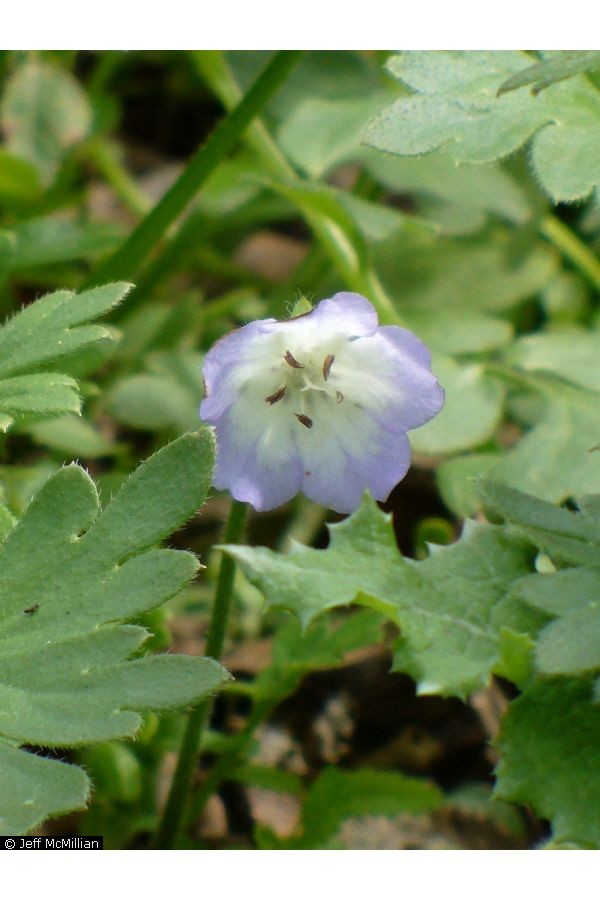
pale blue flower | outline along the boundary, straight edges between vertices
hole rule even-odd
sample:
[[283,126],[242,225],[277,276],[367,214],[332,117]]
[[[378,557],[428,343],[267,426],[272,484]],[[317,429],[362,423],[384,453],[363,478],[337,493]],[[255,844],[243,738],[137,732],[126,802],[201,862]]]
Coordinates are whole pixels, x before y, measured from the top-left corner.
[[220,489],[228,489],[237,500],[250,502],[258,511],[275,508],[301,492],[318,503],[343,513],[356,509],[366,488],[377,500],[385,500],[409,468],[411,452],[406,432],[423,425],[439,412],[444,402],[444,393],[431,371],[429,350],[409,331],[396,326],[379,326],[376,312],[368,300],[359,294],[343,292],[319,303],[310,313],[283,321],[268,319],[253,322],[221,338],[207,354],[204,363],[205,396],[200,413],[203,420],[215,426],[217,438],[217,461],[213,484]]

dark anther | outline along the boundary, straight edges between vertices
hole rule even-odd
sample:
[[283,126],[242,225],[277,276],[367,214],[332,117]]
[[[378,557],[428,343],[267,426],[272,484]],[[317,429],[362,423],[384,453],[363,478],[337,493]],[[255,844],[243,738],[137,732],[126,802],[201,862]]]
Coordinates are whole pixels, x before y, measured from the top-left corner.
[[305,367],[297,361],[289,350],[287,350],[284,356],[284,360],[287,362],[290,367],[298,369]]
[[309,417],[303,414],[295,413],[296,416],[302,425],[309,429],[313,427],[313,420]]
[[336,390],[336,401],[339,405],[344,400],[344,396],[342,392],[338,390],[337,392]]
[[272,405],[276,403],[282,399],[286,393],[286,387],[282,386],[271,395],[265,398],[265,402],[266,402]]
[[332,354],[328,354],[324,360],[322,369],[323,373],[324,380],[328,379],[332,365],[336,357]]

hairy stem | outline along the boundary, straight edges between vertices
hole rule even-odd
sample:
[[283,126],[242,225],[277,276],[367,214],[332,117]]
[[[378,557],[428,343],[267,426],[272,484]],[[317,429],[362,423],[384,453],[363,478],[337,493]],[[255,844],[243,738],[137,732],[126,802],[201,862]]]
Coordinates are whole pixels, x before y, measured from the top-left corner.
[[[174,845],[184,821],[191,788],[196,770],[204,728],[212,708],[212,700],[206,700],[190,713],[169,795],[154,843],[155,849],[171,849]],[[218,660],[222,653],[231,603],[235,574],[235,562],[230,556],[223,555],[220,566],[205,655]],[[240,543],[243,537],[247,511],[247,504],[233,500],[224,536],[225,543]]]

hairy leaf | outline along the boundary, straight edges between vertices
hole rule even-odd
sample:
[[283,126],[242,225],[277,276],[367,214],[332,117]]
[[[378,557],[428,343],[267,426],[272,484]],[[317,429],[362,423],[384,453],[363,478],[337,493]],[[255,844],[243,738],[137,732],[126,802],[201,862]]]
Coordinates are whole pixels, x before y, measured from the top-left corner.
[[87,323],[105,313],[122,300],[131,287],[126,284],[116,282],[78,294],[68,291],[59,291],[48,295],[26,307],[0,327],[0,430],[7,430],[18,416],[32,414],[36,417],[49,417],[80,411],[80,400],[76,382],[69,376],[53,372],[35,370],[54,368],[60,358],[98,342],[112,340],[111,332],[103,326]]
[[502,757],[498,771],[497,795],[502,799],[532,806],[539,815],[552,821],[555,840],[579,843],[589,848],[600,848],[600,709],[592,704],[591,687],[589,681],[561,678],[534,682],[511,706],[502,723],[498,747]]
[[284,607],[296,613],[305,626],[325,610],[357,602],[385,613],[402,631],[397,653],[397,666],[414,677],[423,693],[457,694],[462,696],[486,683],[499,658],[500,626],[493,622],[494,608],[514,580],[530,570],[531,549],[519,540],[508,536],[502,528],[470,523],[457,543],[447,547],[434,547],[430,557],[420,563],[400,556],[389,521],[368,497],[358,511],[344,522],[331,527],[331,544],[327,550],[315,550],[299,545],[288,555],[276,554],[264,548],[226,547],[248,576],[264,594],[269,607]]
[[536,61],[531,55],[518,51],[408,51],[393,57],[388,63],[389,71],[415,93],[398,100],[373,120],[366,133],[366,143],[386,152],[412,156],[443,148],[456,162],[488,163],[511,154],[532,138],[531,162],[543,186],[556,202],[581,199],[600,183],[600,164],[596,150],[600,137],[600,93],[590,81],[580,75],[552,84],[537,96],[523,90],[497,95],[504,84]]
[[[151,548],[187,519],[203,502],[210,483],[214,451],[211,431],[204,429],[177,439],[142,464],[101,512],[94,483],[78,465],[64,467],[46,481],[0,548],[0,736],[21,743],[60,747],[133,735],[142,721],[137,710],[186,705],[215,690],[227,677],[224,669],[215,661],[169,654],[126,660],[148,636],[144,628],[120,623],[164,602],[187,583],[199,567],[191,553]],[[0,815],[8,822],[18,822],[19,807],[0,794]],[[82,804],[75,797],[61,794],[63,807],[50,806],[38,817]]]

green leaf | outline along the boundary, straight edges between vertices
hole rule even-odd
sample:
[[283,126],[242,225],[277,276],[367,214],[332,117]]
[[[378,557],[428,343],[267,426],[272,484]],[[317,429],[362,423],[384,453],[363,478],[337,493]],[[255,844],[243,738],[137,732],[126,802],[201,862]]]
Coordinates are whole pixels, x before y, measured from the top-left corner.
[[551,57],[541,62],[533,64],[505,81],[498,90],[499,95],[532,84],[532,93],[536,94],[553,83],[600,68],[600,51],[557,51]]
[[588,681],[563,679],[536,681],[516,700],[512,702],[502,724],[498,747],[501,755],[496,793],[501,799],[532,806],[538,815],[551,820],[556,840],[579,843],[596,848],[600,848],[600,709],[591,703],[591,688]]
[[41,187],[38,173],[35,167],[26,161],[3,150],[0,150],[0,203],[11,208],[18,208],[34,203],[41,196]]
[[88,777],[82,769],[76,766],[24,752],[4,741],[0,741],[0,835],[5,836],[28,832],[49,816],[54,816],[85,807],[91,787]]
[[78,294],[70,291],[60,291],[47,295],[26,307],[0,327],[0,376],[14,375],[51,362],[62,356],[72,353],[91,343],[110,338],[110,333],[102,326],[85,324],[109,311],[124,298],[132,286],[124,283],[113,283]]
[[531,375],[527,380],[541,401],[542,405],[537,422],[508,453],[494,471],[494,476],[516,488],[529,492],[543,499],[556,502],[590,493],[600,492],[600,466],[597,454],[590,451],[600,443],[600,406],[599,393],[577,388],[553,378]]
[[461,517],[474,517],[481,510],[482,502],[479,488],[478,479],[486,475],[494,469],[501,457],[497,454],[491,453],[472,453],[445,461],[438,468],[436,474],[437,484],[441,495],[444,502],[452,512]]
[[25,221],[0,231],[0,271],[10,273],[51,264],[68,262],[90,258],[114,248],[120,239],[120,231],[113,226],[102,223],[79,223],[48,217]]
[[405,158],[377,153],[369,149],[364,155],[363,162],[368,173],[387,189],[401,196],[409,195],[416,200],[418,214],[434,221],[446,233],[466,234],[484,226],[489,216],[495,216],[514,224],[523,224],[532,214],[525,195],[518,182],[499,166],[493,165],[487,166],[457,165],[444,153],[434,153],[424,158]]
[[346,771],[330,767],[321,772],[309,789],[303,804],[300,826],[302,830],[300,836],[284,842],[284,846],[294,849],[316,849],[327,847],[345,820],[349,818],[371,815],[395,816],[404,813],[418,814],[439,808],[444,800],[440,790],[430,782],[406,776],[400,773],[366,769]]
[[361,154],[360,142],[362,134],[369,120],[374,116],[384,103],[394,96],[388,91],[377,88],[368,92],[362,91],[356,96],[346,98],[309,96],[299,102],[285,119],[277,134],[277,140],[289,160],[311,178],[318,179],[323,177],[333,168],[343,163],[356,160]]
[[[46,481],[0,548],[0,735],[11,741],[44,746],[70,746],[134,735],[142,722],[138,710],[168,708],[192,703],[217,689],[228,675],[216,661],[169,654],[126,660],[148,636],[140,626],[119,624],[171,598],[192,578],[199,566],[191,553],[151,548],[193,514],[204,500],[211,481],[214,447],[211,431],[204,429],[167,445],[138,468],[101,513],[94,482],[75,464],[61,469]],[[13,817],[18,809],[0,793],[0,816]],[[74,796],[64,808],[82,805]],[[54,811],[48,807],[37,820]]]
[[84,324],[106,312],[122,300],[131,286],[117,282],[78,295],[67,291],[60,291],[46,296],[28,306],[0,327],[0,430],[6,431],[19,416],[50,417],[68,413],[80,413],[80,400],[76,382],[68,376],[54,372],[35,372],[38,368],[51,369],[58,358],[70,354],[94,343],[112,339],[112,333],[102,326]]
[[579,505],[579,512],[571,512],[514,489],[496,480],[485,480],[481,485],[481,492],[486,508],[515,526],[521,534],[545,551],[563,562],[579,565],[599,567],[600,531],[600,505],[595,497],[584,498]]
[[67,72],[51,64],[31,59],[17,68],[6,84],[0,112],[0,120],[8,148],[11,152],[35,165],[47,184],[51,181],[68,150],[88,135],[92,124],[92,112],[86,96],[75,79]]
[[504,352],[504,358],[508,363],[527,371],[544,371],[551,372],[581,387],[600,392],[600,367],[597,362],[600,357],[600,330],[589,331],[582,328],[570,328],[564,330],[532,335],[520,339]]
[[461,365],[448,357],[437,354],[433,357],[432,369],[445,390],[445,403],[441,412],[431,421],[421,428],[410,433],[411,446],[415,452],[432,455],[450,453],[481,445],[492,436],[501,419],[504,394],[504,388],[498,381],[489,377],[481,365]]
[[0,379],[0,411],[6,425],[0,430],[6,430],[13,422],[15,416],[30,414],[43,415],[53,415],[71,412],[79,412],[80,402],[76,382],[70,377],[54,373],[39,373],[41,374],[24,375]]
[[203,387],[201,371],[201,358],[198,354],[182,351],[174,353],[154,353],[145,361],[151,372],[132,375],[117,381],[107,395],[106,404],[107,410],[119,421],[130,427],[147,430],[161,429],[183,431],[197,426],[199,418],[199,408],[203,395]]
[[305,627],[325,610],[357,602],[386,614],[402,631],[397,653],[397,666],[415,679],[421,692],[464,695],[486,683],[499,655],[499,627],[492,622],[493,610],[513,581],[530,570],[531,550],[521,541],[506,534],[503,528],[469,522],[459,542],[448,547],[434,547],[428,559],[418,562],[400,556],[389,520],[368,497],[361,507],[347,520],[330,528],[331,542],[327,550],[313,550],[300,545],[287,555],[276,554],[264,548],[226,547],[252,582],[264,593],[268,607],[283,607],[296,613]]
[[535,663],[537,671],[549,675],[582,673],[600,668],[600,570],[578,566],[571,569],[564,569],[551,574],[541,574],[530,576],[515,584],[513,593],[531,605],[557,618],[543,628],[538,638]]
[[519,74],[533,62],[533,57],[519,51],[409,51],[393,57],[388,63],[390,73],[415,92],[409,96],[399,99],[372,121],[366,133],[366,142],[382,151],[411,156],[427,153],[441,148],[457,162],[488,163],[509,155],[532,139],[531,160],[533,168],[545,189],[555,201],[572,201],[584,197],[600,183],[600,165],[596,148],[600,139],[600,93],[591,82],[581,75],[551,85],[536,97],[522,90],[497,95],[507,80]]
[[330,668],[340,665],[351,650],[377,643],[381,640],[382,617],[370,610],[361,610],[350,615],[333,627],[329,620],[320,620],[312,623],[306,630],[302,630],[298,622],[293,619],[279,629],[274,639],[271,664],[259,674],[254,684],[255,696],[270,703],[283,699],[295,690],[305,675],[312,671]]
[[26,430],[30,433],[36,442],[54,450],[71,458],[93,459],[114,454],[118,450],[118,446],[112,441],[103,436],[91,423],[78,416],[62,416],[55,419],[51,419],[28,426]]

